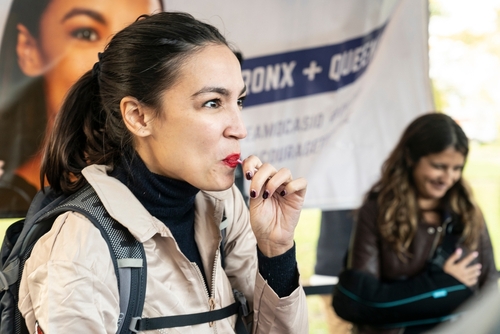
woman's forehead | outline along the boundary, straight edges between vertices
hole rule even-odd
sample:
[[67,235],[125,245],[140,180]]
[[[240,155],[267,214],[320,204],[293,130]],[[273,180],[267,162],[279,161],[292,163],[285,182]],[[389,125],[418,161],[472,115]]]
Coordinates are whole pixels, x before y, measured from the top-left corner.
[[453,161],[459,163],[459,162],[464,160],[465,158],[464,154],[453,147],[451,146],[439,152],[428,154],[429,155],[425,156],[431,160],[442,160]]
[[217,93],[221,95],[228,95],[233,94],[240,95],[245,88],[241,73],[240,63],[232,51],[226,45],[215,45],[211,44],[194,53],[187,59],[183,63],[179,69],[179,74],[177,80],[174,84],[177,88],[188,88],[193,96],[211,93]]

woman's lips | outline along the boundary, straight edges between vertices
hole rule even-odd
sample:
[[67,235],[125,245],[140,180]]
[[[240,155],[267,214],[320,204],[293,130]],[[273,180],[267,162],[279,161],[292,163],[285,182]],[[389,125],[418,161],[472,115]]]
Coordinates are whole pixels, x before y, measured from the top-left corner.
[[241,164],[240,155],[238,154],[232,154],[228,156],[222,161],[226,164],[226,165],[232,168],[236,168],[238,164]]

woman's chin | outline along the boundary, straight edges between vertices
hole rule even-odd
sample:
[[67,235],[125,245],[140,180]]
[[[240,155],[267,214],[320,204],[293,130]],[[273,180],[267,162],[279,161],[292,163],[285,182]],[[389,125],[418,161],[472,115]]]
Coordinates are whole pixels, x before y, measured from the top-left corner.
[[231,188],[234,183],[234,178],[230,178],[232,179],[224,180],[219,180],[215,182],[209,184],[205,184],[203,188],[202,186],[200,189],[206,191],[223,191],[228,189]]
[[434,192],[429,192],[426,197],[429,199],[434,200],[440,200],[445,196],[446,192],[447,191],[432,191]]

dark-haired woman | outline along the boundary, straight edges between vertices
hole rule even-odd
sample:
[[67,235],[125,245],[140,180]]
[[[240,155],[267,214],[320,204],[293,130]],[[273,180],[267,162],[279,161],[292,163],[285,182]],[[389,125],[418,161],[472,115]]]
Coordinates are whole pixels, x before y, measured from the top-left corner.
[[97,60],[97,52],[102,50],[113,34],[133,22],[139,15],[162,11],[162,0],[102,0],[98,1],[78,0],[12,0],[4,30],[0,50],[0,160],[5,161],[5,173],[0,182],[0,217],[24,217],[33,197],[40,188],[39,174],[42,156],[41,147],[45,136],[52,128],[54,119],[68,90]]
[[[368,273],[383,283],[406,283],[404,292],[421,289],[426,283],[438,278],[456,287],[462,285],[471,290],[476,290],[492,282],[496,282],[498,277],[489,236],[482,214],[462,176],[462,172],[468,153],[468,139],[458,124],[446,114],[432,113],[418,117],[405,130],[399,142],[383,165],[381,178],[371,189],[358,213],[349,251],[348,268]],[[440,319],[430,319],[418,319],[405,328],[384,328],[360,325],[355,327],[356,333],[407,333],[424,331],[428,326],[409,326],[413,324],[427,324]],[[397,323],[400,314],[396,311],[385,320],[387,325]],[[394,285],[386,290],[396,295]],[[434,271],[431,278],[425,276],[430,269]],[[432,313],[432,301],[425,311]]]
[[[159,13],[141,18],[115,35],[92,70],[88,72],[72,87],[57,117],[54,129],[45,149],[42,171],[54,192],[72,194],[88,183],[92,186],[110,215],[144,245],[147,263],[147,284],[143,316],[149,318],[207,312],[225,307],[234,302],[232,288],[244,293],[253,312],[253,333],[307,333],[308,327],[305,295],[299,284],[293,237],[304,199],[307,183],[303,178],[294,179],[288,169],[276,169],[253,155],[243,160],[243,171],[250,183],[249,209],[234,184],[234,173],[240,157],[240,140],[246,136],[241,111],[246,92],[238,60],[222,35],[213,27],[182,13]],[[92,223],[80,214],[68,212],[58,217],[50,231],[39,240],[25,266],[20,288],[19,307],[31,331],[36,325],[47,333],[115,333],[119,315],[117,280],[106,243]],[[171,329],[167,333],[230,333],[234,331],[236,315],[215,322]],[[221,266],[219,248],[221,240],[220,225],[224,214],[227,223],[224,252],[225,267]]]

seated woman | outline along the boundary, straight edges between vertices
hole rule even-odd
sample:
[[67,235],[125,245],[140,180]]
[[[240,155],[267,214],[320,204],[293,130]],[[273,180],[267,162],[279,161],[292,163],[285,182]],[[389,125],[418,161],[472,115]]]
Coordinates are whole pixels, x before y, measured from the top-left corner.
[[475,291],[498,279],[490,238],[482,214],[462,176],[462,172],[468,153],[468,139],[458,124],[448,116],[440,113],[433,113],[418,117],[405,130],[399,142],[382,167],[382,175],[368,193],[358,213],[349,250],[347,270],[340,275],[340,282],[334,293],[334,307],[339,315],[355,323],[355,332],[360,333],[401,333],[401,327],[406,327],[404,333],[420,332],[436,323],[449,318],[453,311]]

